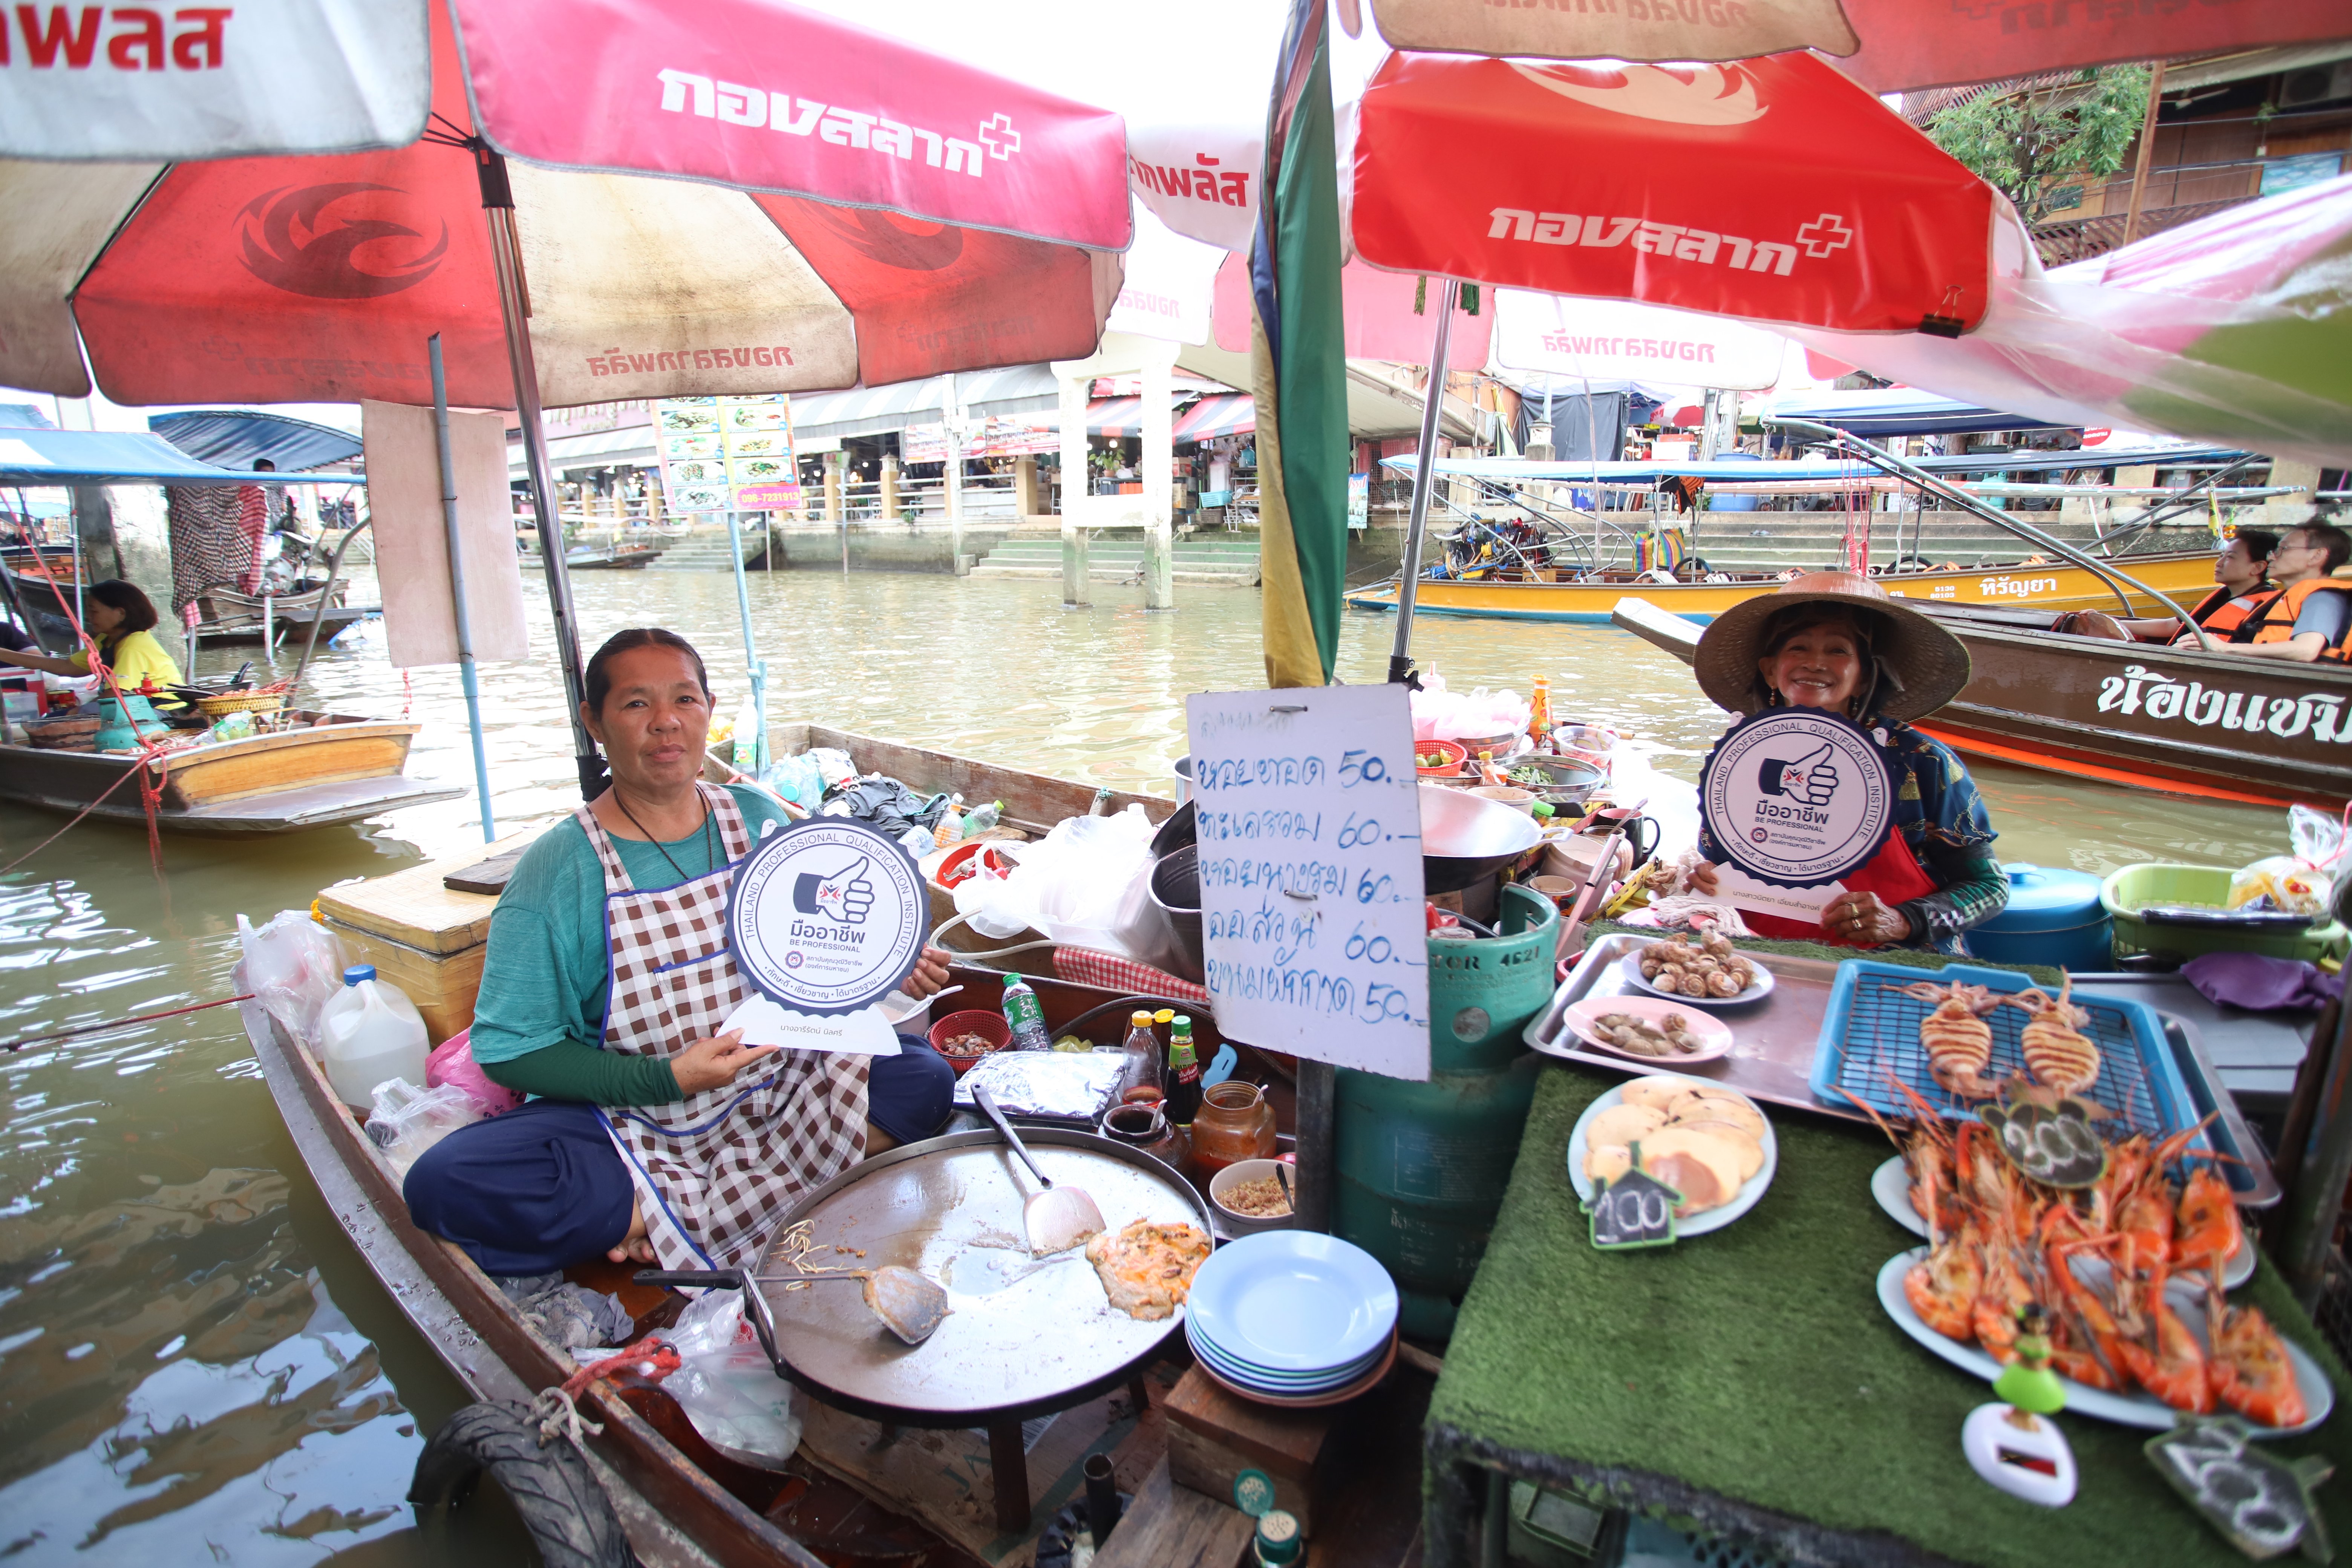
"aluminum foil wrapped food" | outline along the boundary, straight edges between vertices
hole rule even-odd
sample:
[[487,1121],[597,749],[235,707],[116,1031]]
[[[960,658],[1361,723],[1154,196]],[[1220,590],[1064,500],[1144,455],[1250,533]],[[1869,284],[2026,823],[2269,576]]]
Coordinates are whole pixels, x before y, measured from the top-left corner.
[[1124,1055],[1116,1049],[1084,1052],[1003,1050],[978,1061],[956,1085],[954,1101],[961,1109],[973,1106],[973,1087],[984,1084],[1006,1115],[1045,1118],[1092,1127],[1116,1097]]

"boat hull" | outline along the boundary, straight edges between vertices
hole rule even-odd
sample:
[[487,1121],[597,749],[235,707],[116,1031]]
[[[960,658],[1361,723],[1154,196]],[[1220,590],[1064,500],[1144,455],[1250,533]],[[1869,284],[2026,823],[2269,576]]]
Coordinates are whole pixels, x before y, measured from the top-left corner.
[[[357,720],[168,754],[157,803],[156,824],[163,831],[217,837],[267,836],[351,823],[403,806],[457,797],[463,790],[429,785],[402,775],[417,724]],[[142,764],[131,754],[54,751],[0,744],[0,800],[132,824],[146,820],[139,783],[123,778]]]
[[[1616,602],[1634,594],[1672,614],[1703,623],[1748,599],[1775,591],[1777,579],[1759,578],[1722,584],[1479,582],[1423,580],[1415,595],[1415,615],[1596,625],[1609,624]],[[1874,579],[1893,595],[1936,604],[2117,611],[2116,594],[2095,573],[2063,563],[1948,572],[1886,574]],[[2176,598],[2204,594],[2212,585],[2210,552],[2123,557],[2116,568]],[[1347,596],[1352,608],[1384,612],[1396,609],[1397,585],[1391,583]],[[2171,613],[2145,595],[2131,592],[2136,612],[2154,615]]]
[[[2352,797],[2352,668],[2064,635],[1953,611],[1937,615],[1969,653],[1971,678],[1957,698],[1915,727],[1970,755],[2095,782],[2196,797],[2281,806],[2300,801],[2335,811]],[[1616,624],[1689,663],[1701,630],[1694,618],[1663,615],[1643,596],[1621,598]]]

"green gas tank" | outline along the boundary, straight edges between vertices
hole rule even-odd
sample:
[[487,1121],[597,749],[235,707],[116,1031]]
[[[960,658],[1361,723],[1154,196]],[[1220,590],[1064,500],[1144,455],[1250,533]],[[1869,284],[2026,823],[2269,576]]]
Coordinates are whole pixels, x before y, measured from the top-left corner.
[[137,750],[142,737],[169,734],[170,726],[159,719],[146,698],[134,692],[125,693],[121,702],[111,696],[98,699],[91,710],[101,722],[93,741],[93,749],[100,752]]
[[1521,1040],[1522,1026],[1547,1004],[1553,991],[1559,915],[1548,900],[1514,885],[1503,889],[1495,939],[1428,941],[1432,1078],[1423,1084],[1347,1068],[1336,1073],[1334,1231],[1380,1258],[1400,1288],[1402,1331],[1411,1336],[1447,1339],[1459,1303],[1481,1259],[1514,1166],[1542,1059]]

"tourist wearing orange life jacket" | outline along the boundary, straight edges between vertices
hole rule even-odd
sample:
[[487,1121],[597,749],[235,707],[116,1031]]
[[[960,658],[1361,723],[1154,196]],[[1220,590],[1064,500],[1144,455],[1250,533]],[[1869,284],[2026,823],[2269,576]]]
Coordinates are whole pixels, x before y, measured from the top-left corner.
[[[2217,587],[2189,609],[2189,619],[2216,640],[2233,637],[2252,617],[2282,591],[2267,576],[2280,537],[2267,531],[2242,528],[2218,555],[2213,568]],[[2137,641],[2173,643],[2184,647],[2198,647],[2198,638],[2176,616],[2121,621],[2121,625]]]
[[2306,522],[2287,531],[2272,559],[2273,582],[2284,591],[2252,616],[2220,650],[2238,655],[2306,661],[2352,659],[2346,646],[2352,634],[2352,582],[2336,580],[2331,574],[2352,557],[2352,535],[2328,523]]

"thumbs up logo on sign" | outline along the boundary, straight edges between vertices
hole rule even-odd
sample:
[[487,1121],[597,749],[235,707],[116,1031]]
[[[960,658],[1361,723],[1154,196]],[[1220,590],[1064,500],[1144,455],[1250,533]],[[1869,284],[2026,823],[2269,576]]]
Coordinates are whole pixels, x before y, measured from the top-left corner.
[[1812,807],[1826,805],[1833,795],[1840,777],[1831,759],[1831,748],[1825,743],[1792,763],[1766,758],[1760,766],[1758,784],[1766,794],[1787,795]]
[[861,855],[839,871],[828,874],[802,873],[794,882],[793,907],[802,913],[826,916],[843,925],[862,925],[876,900],[873,885],[866,874],[871,859]]

